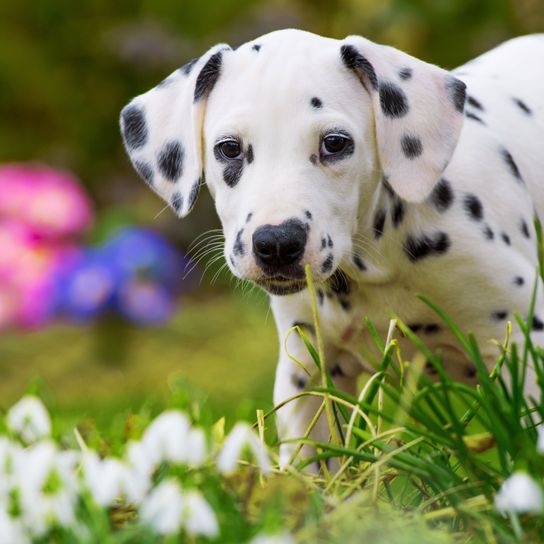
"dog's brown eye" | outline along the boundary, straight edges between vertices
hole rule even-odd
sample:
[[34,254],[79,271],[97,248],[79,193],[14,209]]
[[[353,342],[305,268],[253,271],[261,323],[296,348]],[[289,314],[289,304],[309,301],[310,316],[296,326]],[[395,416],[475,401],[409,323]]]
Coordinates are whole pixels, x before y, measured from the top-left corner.
[[233,139],[229,139],[218,143],[216,146],[216,150],[218,150],[221,157],[228,160],[238,159],[242,152],[240,144],[237,140]]
[[345,136],[340,134],[329,134],[323,138],[322,142],[322,146],[321,153],[326,156],[329,155],[335,155],[340,153],[346,149],[351,140]]

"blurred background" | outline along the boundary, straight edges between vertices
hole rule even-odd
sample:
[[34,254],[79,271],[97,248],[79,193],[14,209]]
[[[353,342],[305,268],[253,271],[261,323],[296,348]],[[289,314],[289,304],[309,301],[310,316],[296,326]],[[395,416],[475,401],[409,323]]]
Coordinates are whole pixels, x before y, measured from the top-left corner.
[[165,0],[23,0],[0,2],[0,407],[5,409],[25,391],[38,389],[60,417],[81,421],[87,418],[105,422],[149,403],[160,406],[173,391],[183,390],[207,400],[219,412],[239,417],[252,416],[256,407],[270,408],[278,341],[265,295],[235,284],[212,254],[187,275],[204,244],[188,251],[198,234],[219,227],[209,195],[203,190],[194,212],[182,222],[138,179],[125,156],[118,128],[118,112],[131,97],[149,89],[181,65],[221,41],[234,46],[277,28],[295,27],[338,38],[355,33],[402,49],[427,61],[453,68],[510,37],[544,30],[544,2],[540,0],[213,0],[202,2]]

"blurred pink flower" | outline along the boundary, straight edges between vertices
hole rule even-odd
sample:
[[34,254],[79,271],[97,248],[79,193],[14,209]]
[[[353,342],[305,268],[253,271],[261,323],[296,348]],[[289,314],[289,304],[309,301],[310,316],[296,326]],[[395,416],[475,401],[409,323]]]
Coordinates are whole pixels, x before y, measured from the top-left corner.
[[42,166],[23,164],[8,164],[0,167],[0,218],[13,219],[26,225],[37,238],[63,238],[79,234],[89,226],[92,220],[92,209],[90,201],[76,178],[69,173]]

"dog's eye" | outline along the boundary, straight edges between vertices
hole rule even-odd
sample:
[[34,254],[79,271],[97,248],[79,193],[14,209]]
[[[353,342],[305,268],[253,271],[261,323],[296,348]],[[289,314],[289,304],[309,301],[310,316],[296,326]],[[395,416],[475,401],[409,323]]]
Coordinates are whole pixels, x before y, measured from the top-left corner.
[[321,154],[324,156],[335,155],[340,153],[346,149],[351,141],[346,135],[340,134],[335,134],[326,135],[322,140],[321,149]]
[[216,146],[216,151],[218,151],[221,157],[225,159],[230,160],[238,159],[242,153],[242,150],[240,144],[237,140],[233,139],[229,139],[219,142]]

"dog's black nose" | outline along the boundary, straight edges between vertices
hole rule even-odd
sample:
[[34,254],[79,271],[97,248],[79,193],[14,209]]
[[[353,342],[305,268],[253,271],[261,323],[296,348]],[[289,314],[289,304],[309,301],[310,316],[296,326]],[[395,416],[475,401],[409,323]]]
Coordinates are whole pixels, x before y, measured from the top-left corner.
[[297,263],[301,258],[304,252],[307,239],[307,232],[302,222],[291,218],[278,226],[266,225],[257,228],[253,235],[253,250],[258,265],[272,268],[276,268]]

